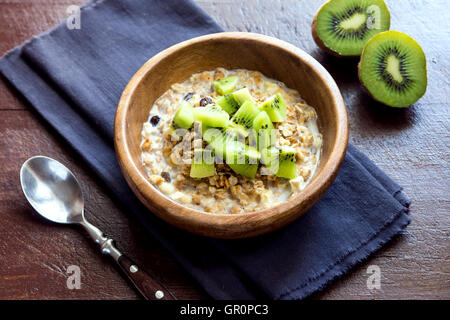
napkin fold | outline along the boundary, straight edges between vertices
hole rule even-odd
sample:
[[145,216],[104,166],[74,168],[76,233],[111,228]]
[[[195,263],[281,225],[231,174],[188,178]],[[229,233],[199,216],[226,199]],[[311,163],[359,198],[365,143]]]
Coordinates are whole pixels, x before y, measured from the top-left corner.
[[129,80],[142,64],[158,52],[178,42],[201,35],[224,31],[211,17],[190,0],[102,0],[86,4],[81,11],[81,29],[69,30],[64,23],[10,51],[0,61],[0,72],[77,153],[126,210],[136,215],[151,234],[160,241],[214,299],[301,299],[321,289],[374,252],[405,228],[411,220],[407,214],[409,201],[403,194],[400,187],[369,160],[366,156],[350,145],[338,176],[324,197],[306,214],[288,226],[270,234],[244,240],[216,240],[193,235],[175,228],[158,219],[142,205],[125,182],[115,157],[113,142],[113,122],[116,107],[122,91]]

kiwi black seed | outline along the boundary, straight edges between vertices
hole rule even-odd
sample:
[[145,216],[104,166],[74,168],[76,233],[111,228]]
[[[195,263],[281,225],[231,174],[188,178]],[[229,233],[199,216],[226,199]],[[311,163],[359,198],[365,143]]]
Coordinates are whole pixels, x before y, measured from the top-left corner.
[[383,0],[330,0],[323,5],[318,11],[313,21],[312,28],[313,37],[318,46],[337,56],[359,56],[364,46],[370,38],[379,33],[390,29],[390,14]]
[[294,148],[285,146],[282,146],[279,152],[279,166],[278,170],[276,174],[279,178],[280,177],[291,179],[295,178],[298,174],[297,173],[295,153],[296,152]]
[[236,124],[240,125],[246,128],[246,129],[250,129],[252,126],[253,120],[246,116],[238,118],[231,119]]
[[419,44],[409,36],[403,33],[396,31],[388,31],[379,34],[370,39],[363,51],[359,65],[359,77],[361,82],[374,99],[389,106],[396,107],[406,107],[416,102],[425,93],[427,85],[427,75],[425,54]]

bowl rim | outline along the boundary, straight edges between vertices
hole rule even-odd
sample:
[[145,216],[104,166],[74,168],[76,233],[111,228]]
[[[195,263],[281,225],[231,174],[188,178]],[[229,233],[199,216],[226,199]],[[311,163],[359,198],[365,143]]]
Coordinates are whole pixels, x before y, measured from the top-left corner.
[[[346,153],[349,132],[347,111],[340,91],[335,81],[325,68],[309,54],[289,43],[282,40],[261,34],[244,32],[220,32],[197,37],[176,44],[158,53],[148,60],[132,77],[125,88],[120,98],[114,120],[114,142],[116,154],[122,172],[128,184],[140,200],[155,214],[164,220],[179,227],[186,230],[200,234],[220,238],[238,238],[252,236],[274,230],[269,226],[273,221],[281,219],[287,221],[285,225],[297,218],[315,204],[330,186],[335,178]],[[315,71],[328,90],[331,98],[331,104],[335,109],[337,117],[336,135],[332,149],[323,167],[300,193],[290,199],[275,206],[261,210],[236,214],[209,213],[187,207],[172,200],[157,189],[140,171],[133,160],[126,138],[126,119],[132,97],[138,85],[149,71],[167,56],[192,45],[213,40],[237,40],[254,41],[278,48],[299,59],[301,63],[308,64],[311,69]],[[225,234],[213,234],[204,230],[219,226],[224,229],[244,223],[256,226],[254,230],[240,235],[238,231],[232,237]],[[195,225],[199,227],[197,232],[192,230],[188,225]],[[296,208],[300,213],[295,214]]]

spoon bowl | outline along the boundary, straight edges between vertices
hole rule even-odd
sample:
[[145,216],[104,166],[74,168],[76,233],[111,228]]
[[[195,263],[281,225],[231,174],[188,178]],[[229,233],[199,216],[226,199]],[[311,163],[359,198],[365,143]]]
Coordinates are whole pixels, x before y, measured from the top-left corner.
[[68,224],[73,223],[79,223],[84,220],[83,212],[84,202],[82,192],[79,184],[72,172],[59,162],[50,158],[43,156],[36,156],[25,161],[20,171],[20,180],[25,196],[32,206],[40,215],[49,220],[58,223]]

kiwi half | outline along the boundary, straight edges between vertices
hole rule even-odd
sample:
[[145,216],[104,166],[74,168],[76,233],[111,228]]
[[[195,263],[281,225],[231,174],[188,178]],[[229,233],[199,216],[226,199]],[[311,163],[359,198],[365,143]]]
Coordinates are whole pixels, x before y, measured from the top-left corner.
[[331,0],[322,5],[316,14],[312,26],[312,31],[313,37],[318,46],[336,56],[359,56],[364,46],[370,38],[379,33],[390,29],[390,14],[386,5],[383,0]]
[[403,33],[396,31],[387,31],[374,36],[367,44],[364,48],[358,68],[359,77],[362,84],[375,100],[392,107],[406,107],[414,103],[425,94],[427,83],[427,75],[425,54],[419,44],[411,37]]

